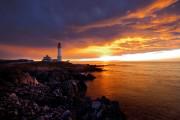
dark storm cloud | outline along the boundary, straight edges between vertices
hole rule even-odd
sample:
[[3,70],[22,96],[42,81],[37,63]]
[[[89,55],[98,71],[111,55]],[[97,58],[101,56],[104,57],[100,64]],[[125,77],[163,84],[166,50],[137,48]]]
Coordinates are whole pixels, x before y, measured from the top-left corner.
[[[47,46],[55,44],[57,39],[62,41],[68,37],[70,41],[75,36],[78,38],[85,36],[81,34],[76,34],[71,31],[66,30],[72,26],[81,25],[85,25],[113,17],[120,16],[124,15],[127,11],[130,11],[147,4],[152,2],[152,0],[147,1],[141,0],[136,0],[136,2],[131,2],[131,0],[1,0],[0,3],[0,44],[10,44],[14,45],[19,44],[17,45],[38,46],[40,45]],[[101,35],[99,31],[94,30],[89,33],[89,36],[94,33],[94,36],[101,37],[103,38],[107,36],[107,32],[103,31]],[[113,32],[109,35],[114,34]],[[104,37],[103,35],[104,32]]]

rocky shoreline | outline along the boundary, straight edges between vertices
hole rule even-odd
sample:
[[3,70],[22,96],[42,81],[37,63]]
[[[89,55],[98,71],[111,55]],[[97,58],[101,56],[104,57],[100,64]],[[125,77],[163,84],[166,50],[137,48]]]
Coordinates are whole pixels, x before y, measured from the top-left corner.
[[15,64],[11,65],[7,64],[1,65],[0,74],[0,119],[4,120],[8,119],[13,120],[125,120],[125,116],[121,111],[119,107],[119,103],[115,101],[112,101],[105,97],[104,96],[93,100],[85,95],[87,87],[85,83],[88,80],[93,80],[95,77],[89,72],[98,71],[102,71],[102,69],[97,66],[93,65],[84,65],[67,63],[65,62],[61,64],[52,63],[50,64],[38,62],[32,62],[34,63]]

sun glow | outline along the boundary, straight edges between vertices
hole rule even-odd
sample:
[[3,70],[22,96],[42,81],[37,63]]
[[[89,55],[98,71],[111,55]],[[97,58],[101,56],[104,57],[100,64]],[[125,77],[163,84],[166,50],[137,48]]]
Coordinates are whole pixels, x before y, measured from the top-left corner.
[[81,49],[81,53],[92,53],[104,55],[111,55],[113,51],[112,50],[110,46],[91,46],[89,47],[82,50]]
[[111,56],[113,54],[117,52],[121,52],[122,51],[127,50],[130,48],[126,46],[130,45],[132,46],[143,45],[141,44],[145,41],[149,41],[148,40],[147,38],[137,37],[125,37],[127,38],[122,38],[113,40],[108,42],[108,43],[103,44],[100,46],[101,45],[96,46],[96,45],[85,47],[87,48],[83,48],[78,51],[80,53],[87,53],[85,54],[91,53],[98,56],[102,55],[104,58],[104,55],[106,59],[108,57],[106,56]]
[[160,51],[152,52],[142,53],[130,54],[126,54],[118,56],[102,56],[98,58],[92,58],[80,59],[80,61],[151,61],[162,60],[175,59],[180,58],[180,49],[173,49],[175,50]]

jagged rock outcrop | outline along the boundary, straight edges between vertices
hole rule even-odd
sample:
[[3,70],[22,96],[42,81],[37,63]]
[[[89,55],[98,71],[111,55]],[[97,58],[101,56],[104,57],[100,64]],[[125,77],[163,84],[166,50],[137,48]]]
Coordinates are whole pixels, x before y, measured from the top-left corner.
[[20,66],[20,68],[14,69],[11,68],[7,69],[0,69],[0,119],[5,120],[67,120],[125,120],[124,116],[119,108],[119,103],[111,101],[104,97],[94,100],[92,100],[85,96],[86,91],[87,87],[84,81],[95,79],[90,73],[86,73],[89,68],[91,72],[94,68],[89,65],[85,66],[79,64],[79,68],[74,68],[75,65],[69,64],[67,67],[62,65],[64,68],[51,67],[47,69],[49,67],[43,65],[43,67],[38,66],[37,68],[26,66]]
[[16,83],[19,84],[23,84],[34,85],[38,85],[39,83],[35,77],[33,79],[32,75],[31,77],[29,73],[22,73],[20,76],[19,75],[17,79],[16,77]]

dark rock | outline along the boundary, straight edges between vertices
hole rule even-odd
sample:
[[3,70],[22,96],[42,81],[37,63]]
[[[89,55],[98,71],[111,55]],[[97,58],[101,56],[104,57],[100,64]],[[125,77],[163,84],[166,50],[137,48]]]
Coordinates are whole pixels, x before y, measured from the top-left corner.
[[124,114],[120,110],[118,102],[111,101],[104,96],[100,98],[95,100],[91,100],[91,98],[85,96],[86,91],[87,87],[85,83],[86,80],[93,80],[95,77],[88,72],[99,70],[96,66],[86,65],[75,65],[68,63],[60,65],[54,64],[32,63],[30,64],[26,64],[15,66],[11,68],[6,68],[0,69],[0,120],[61,120],[119,120],[125,120]]
[[64,120],[71,120],[72,119],[71,116],[72,114],[70,110],[66,110],[62,115],[61,118]]

